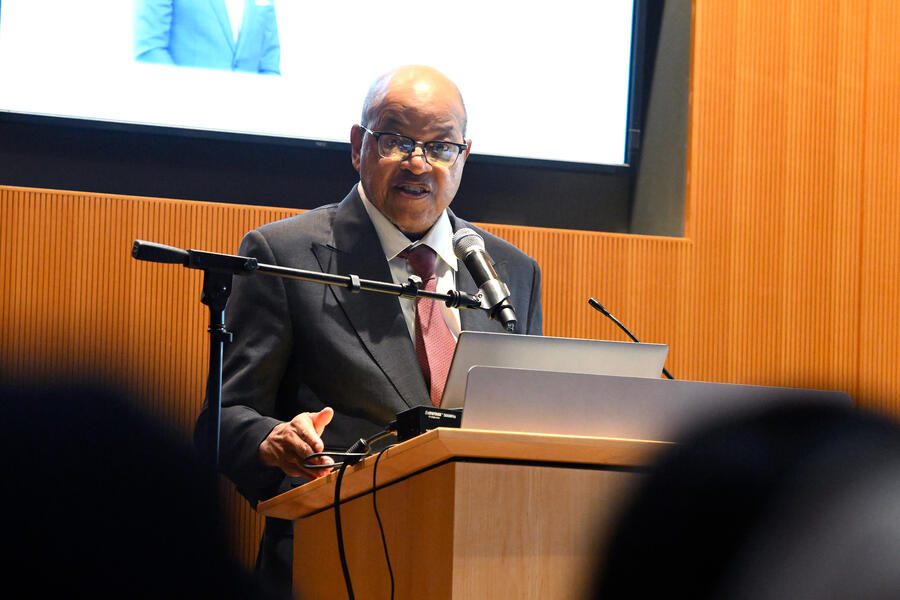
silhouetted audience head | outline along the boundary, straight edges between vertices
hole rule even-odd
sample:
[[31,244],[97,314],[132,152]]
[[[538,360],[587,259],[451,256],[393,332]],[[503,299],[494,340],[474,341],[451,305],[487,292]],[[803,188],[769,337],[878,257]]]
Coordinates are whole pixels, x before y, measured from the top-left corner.
[[27,589],[26,597],[125,598],[270,598],[230,556],[219,511],[216,476],[197,462],[189,447],[121,398],[98,387],[40,389],[34,385],[0,386],[3,410],[0,420],[0,447],[5,458],[2,536],[8,557],[3,559],[6,590]]
[[688,598],[889,598],[900,594],[900,431],[893,421],[850,408],[806,403],[770,407],[713,424],[686,436],[659,460],[628,503],[607,548],[595,591],[597,598],[683,597]]

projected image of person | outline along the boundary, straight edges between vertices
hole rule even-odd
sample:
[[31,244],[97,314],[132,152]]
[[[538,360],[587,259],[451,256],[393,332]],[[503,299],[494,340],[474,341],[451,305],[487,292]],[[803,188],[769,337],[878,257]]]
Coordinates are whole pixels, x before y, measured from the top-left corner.
[[276,75],[280,75],[280,48],[274,0],[135,0],[134,42],[135,60],[143,62]]
[[[225,347],[220,467],[252,505],[328,472],[305,467],[306,457],[323,449],[346,450],[358,439],[373,437],[410,406],[433,406],[447,377],[437,368],[449,365],[460,330],[504,332],[504,326],[481,311],[452,309],[431,299],[407,299],[272,277],[237,277],[226,310],[226,322],[235,339]],[[402,283],[415,273],[436,291],[477,289],[472,276],[454,254],[453,233],[467,227],[480,233],[500,279],[508,285],[517,320],[517,333],[542,334],[540,270],[536,261],[511,244],[457,217],[448,207],[456,195],[471,145],[466,136],[466,112],[458,87],[434,68],[408,65],[378,77],[364,100],[361,121],[350,129],[351,162],[360,175],[343,200],[249,231],[237,251],[267,264]],[[268,518],[256,567],[261,577],[290,586],[292,533],[291,522]],[[204,406],[195,430],[199,448],[208,447],[209,413]],[[317,457],[318,465],[334,464],[328,457]],[[430,268],[419,269],[426,257]]]

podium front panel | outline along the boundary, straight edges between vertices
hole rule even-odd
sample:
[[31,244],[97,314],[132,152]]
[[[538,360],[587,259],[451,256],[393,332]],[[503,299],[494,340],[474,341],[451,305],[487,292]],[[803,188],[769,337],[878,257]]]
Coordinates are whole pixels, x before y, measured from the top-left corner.
[[[624,494],[639,476],[632,470],[460,461],[444,463],[377,489],[376,498],[391,562],[397,599],[503,598],[568,599],[582,595],[601,562],[603,542]],[[295,520],[294,588],[300,598],[347,598],[338,552],[333,508]],[[344,546],[355,597],[361,600],[389,598],[390,579],[370,492],[342,503],[341,510]]]

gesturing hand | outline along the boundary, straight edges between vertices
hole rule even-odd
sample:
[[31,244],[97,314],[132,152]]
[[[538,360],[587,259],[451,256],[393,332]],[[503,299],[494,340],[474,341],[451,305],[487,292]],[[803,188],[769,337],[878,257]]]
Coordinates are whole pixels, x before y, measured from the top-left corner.
[[[333,408],[327,407],[316,413],[299,413],[291,421],[279,423],[259,446],[259,458],[264,465],[278,467],[289,476],[306,476],[314,479],[328,474],[332,469],[309,469],[302,466],[307,456],[324,450],[324,445],[320,436],[333,417]],[[331,457],[319,457],[312,462],[319,464],[333,464]]]

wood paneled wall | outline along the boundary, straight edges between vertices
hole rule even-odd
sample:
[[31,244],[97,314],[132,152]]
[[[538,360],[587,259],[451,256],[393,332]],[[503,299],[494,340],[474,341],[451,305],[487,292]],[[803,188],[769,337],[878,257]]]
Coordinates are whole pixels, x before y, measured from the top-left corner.
[[[491,225],[486,227],[538,258],[544,273],[545,332],[549,335],[624,339],[616,327],[586,305],[594,295],[643,340],[670,344],[669,368],[678,378],[847,390],[861,406],[900,416],[900,67],[900,4],[893,0],[695,1],[694,18],[686,239],[676,239]],[[288,210],[0,187],[0,355],[6,372],[63,380],[102,379],[136,397],[178,437],[188,436],[204,390],[207,315],[199,300],[202,274],[168,265],[140,263],[130,258],[130,245],[136,237],[181,247],[233,252],[243,231],[292,213]],[[228,499],[242,560],[251,565],[260,523],[232,492]]]

